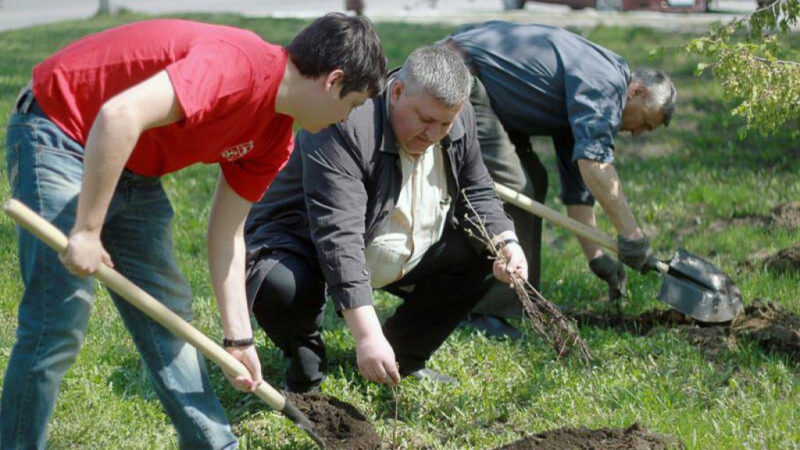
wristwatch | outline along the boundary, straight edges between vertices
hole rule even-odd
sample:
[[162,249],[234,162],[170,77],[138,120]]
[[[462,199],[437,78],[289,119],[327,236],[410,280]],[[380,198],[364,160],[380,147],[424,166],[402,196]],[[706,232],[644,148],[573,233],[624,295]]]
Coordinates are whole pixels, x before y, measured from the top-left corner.
[[519,244],[519,241],[515,238],[510,238],[503,240],[495,244],[494,245],[496,251],[499,251],[506,246],[513,243],[518,244]]

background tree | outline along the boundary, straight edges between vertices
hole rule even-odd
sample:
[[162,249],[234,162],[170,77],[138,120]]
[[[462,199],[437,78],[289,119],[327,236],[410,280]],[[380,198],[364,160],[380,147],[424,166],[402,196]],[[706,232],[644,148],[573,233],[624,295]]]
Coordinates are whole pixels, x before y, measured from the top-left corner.
[[735,103],[732,113],[746,118],[746,125],[739,131],[742,137],[751,129],[766,135],[773,133],[788,121],[800,117],[800,52],[796,46],[792,47],[790,36],[800,17],[800,0],[778,0],[767,4],[761,3],[759,9],[749,15],[715,27],[705,36],[692,40],[687,47],[689,52],[706,57],[707,62],[699,63],[696,71],[698,75],[710,69],[723,86],[725,98]]

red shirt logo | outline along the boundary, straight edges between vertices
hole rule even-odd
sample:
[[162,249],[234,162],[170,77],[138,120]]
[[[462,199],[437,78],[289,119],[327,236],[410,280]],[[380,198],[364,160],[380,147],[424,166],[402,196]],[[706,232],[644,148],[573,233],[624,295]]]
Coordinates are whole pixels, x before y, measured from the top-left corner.
[[236,145],[229,147],[222,151],[221,156],[228,161],[233,161],[242,157],[248,153],[254,148],[254,144],[252,140],[245,143]]

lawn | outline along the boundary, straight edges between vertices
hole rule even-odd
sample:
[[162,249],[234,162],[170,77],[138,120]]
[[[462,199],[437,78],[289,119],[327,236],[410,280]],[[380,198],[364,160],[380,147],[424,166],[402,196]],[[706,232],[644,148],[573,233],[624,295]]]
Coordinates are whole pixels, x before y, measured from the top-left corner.
[[[652,432],[677,436],[688,448],[800,448],[800,367],[784,355],[767,353],[754,343],[744,341],[711,359],[669,326],[644,334],[594,326],[579,328],[596,358],[589,367],[572,360],[560,360],[526,327],[526,337],[517,342],[495,341],[462,329],[452,335],[431,361],[432,367],[457,377],[457,385],[442,387],[407,380],[400,383],[395,401],[391,388],[364,382],[355,369],[354,345],[343,321],[329,311],[325,324],[331,366],[323,391],[361,408],[388,442],[396,431],[400,448],[494,448],[530,434],[560,427],[626,427],[637,421]],[[634,28],[598,28],[579,32],[625,56],[632,66],[648,64],[672,73],[679,91],[679,104],[671,126],[639,138],[619,137],[616,163],[636,217],[653,238],[655,250],[665,257],[679,245],[707,258],[735,279],[747,303],[757,298],[776,302],[794,313],[800,313],[799,274],[767,271],[758,258],[800,242],[800,230],[733,218],[769,216],[773,206],[800,199],[800,144],[790,131],[799,125],[791,121],[777,136],[736,138],[743,121],[731,116],[712,77],[694,77],[695,61],[679,48],[693,36]],[[50,427],[49,448],[175,448],[175,434],[151,388],[134,347],[107,295],[99,288],[87,341],[74,367],[67,373]],[[166,186],[176,211],[175,232],[178,259],[195,292],[196,326],[216,340],[222,335],[207,272],[203,235],[217,168],[196,166],[166,178]],[[147,16],[128,14],[117,17],[68,22],[0,33],[0,142],[4,143],[7,115],[16,93],[38,61],[80,36]],[[575,239],[562,229],[546,225],[542,291],[551,301],[573,308],[605,312],[605,286],[591,275]],[[245,448],[313,448],[305,434],[257,400],[232,390],[217,368],[211,368],[214,385]],[[0,220],[0,298],[0,376],[4,373],[15,335],[17,306],[22,290],[17,267],[15,229],[5,215]],[[377,26],[392,65],[398,65],[411,50],[445,36],[452,27],[385,23]],[[195,19],[250,28],[272,42],[286,43],[305,22],[294,20],[247,19],[232,15],[191,15]],[[629,316],[665,306],[656,299],[660,278],[630,274],[630,299],[623,312]],[[261,331],[256,336],[266,380],[280,387],[286,362]],[[551,171],[548,204],[562,211],[554,158],[547,139],[534,142]],[[396,298],[377,294],[378,314],[386,318],[396,305]],[[5,158],[1,159],[0,199],[9,197]],[[600,221],[603,229],[612,230],[607,221]],[[393,420],[396,400],[399,420]]]

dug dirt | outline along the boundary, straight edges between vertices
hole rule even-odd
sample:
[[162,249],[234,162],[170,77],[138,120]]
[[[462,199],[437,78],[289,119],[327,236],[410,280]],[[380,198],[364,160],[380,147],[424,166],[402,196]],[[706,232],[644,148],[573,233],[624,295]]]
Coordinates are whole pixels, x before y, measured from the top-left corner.
[[376,450],[381,448],[381,439],[374,427],[368,420],[355,406],[332,397],[316,393],[299,394],[291,393],[284,393],[289,400],[315,424],[314,432],[320,436],[329,450]]
[[[709,226],[710,231],[720,232],[731,226],[740,226],[759,227],[768,226],[792,229],[800,228],[800,202],[789,202],[774,206],[769,216],[757,215],[748,215],[736,216],[725,219],[718,219],[712,222]],[[686,227],[691,232],[695,232],[697,225]],[[677,234],[684,235],[688,233],[685,232]]]
[[793,246],[779,251],[773,255],[767,257],[764,261],[765,267],[770,270],[780,272],[800,272],[800,243],[798,243]]
[[557,429],[536,434],[502,447],[497,450],[549,450],[570,449],[613,450],[617,449],[644,450],[655,450],[685,448],[676,438],[650,433],[637,423],[627,428],[612,429],[606,428],[592,430],[585,428],[572,429],[568,428]]
[[709,324],[698,322],[679,312],[672,310],[652,310],[637,316],[604,315],[596,313],[573,313],[569,315],[580,324],[616,329],[622,331],[644,335],[648,334],[656,328],[673,328],[683,332],[694,345],[703,353],[712,357],[724,350],[735,351],[739,341],[755,341],[766,351],[784,355],[796,363],[800,363],[800,317],[786,310],[776,303],[755,299],[741,314],[728,323],[720,324]]
[[800,202],[791,202],[779,205],[773,208],[771,217],[773,225],[793,229],[800,228]]

